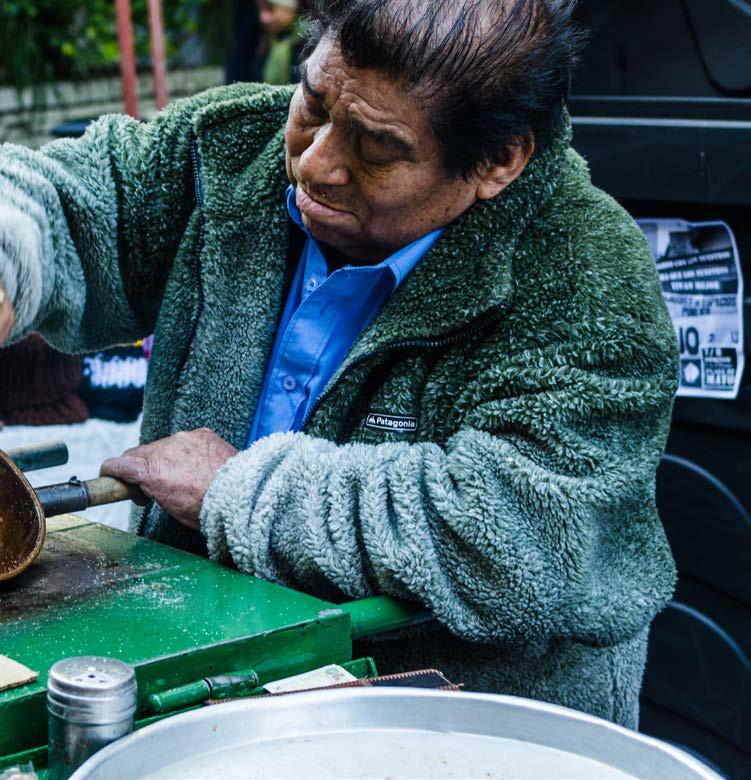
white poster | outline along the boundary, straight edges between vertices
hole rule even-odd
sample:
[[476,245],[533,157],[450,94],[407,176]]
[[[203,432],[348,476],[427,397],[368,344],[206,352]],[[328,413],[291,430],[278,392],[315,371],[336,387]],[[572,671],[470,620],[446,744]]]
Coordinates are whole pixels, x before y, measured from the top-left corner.
[[672,317],[679,346],[681,374],[678,396],[733,399],[737,396],[744,367],[742,301],[743,297],[743,281],[736,239],[728,225],[722,222],[691,223],[681,220],[645,219],[637,221],[646,236],[656,260],[662,291]]

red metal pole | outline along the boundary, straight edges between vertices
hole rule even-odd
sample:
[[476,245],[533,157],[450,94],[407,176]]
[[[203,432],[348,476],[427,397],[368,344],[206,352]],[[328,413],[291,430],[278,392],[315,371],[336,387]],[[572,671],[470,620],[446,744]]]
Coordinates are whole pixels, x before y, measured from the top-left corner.
[[115,0],[117,33],[120,51],[120,65],[122,88],[125,107],[125,112],[135,118],[139,117],[138,108],[137,84],[130,0]]
[[166,106],[168,101],[166,74],[166,63],[162,17],[160,0],[148,0],[148,12],[152,60],[152,67],[156,108],[160,110]]

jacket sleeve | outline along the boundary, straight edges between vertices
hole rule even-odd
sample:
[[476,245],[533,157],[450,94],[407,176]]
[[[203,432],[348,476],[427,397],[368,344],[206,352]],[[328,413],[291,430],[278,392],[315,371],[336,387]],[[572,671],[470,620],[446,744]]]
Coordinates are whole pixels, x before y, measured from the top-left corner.
[[62,350],[79,351],[129,340],[148,333],[154,324],[166,278],[194,204],[189,155],[191,101],[179,101],[150,123],[142,123],[125,116],[106,116],[89,127],[82,139],[54,141],[37,151],[8,144],[0,145],[0,280],[14,305],[16,316],[14,339],[37,329]]
[[490,366],[455,401],[467,410],[462,429],[442,447],[432,443],[335,444],[301,434],[275,434],[228,461],[210,486],[202,506],[202,525],[213,558],[233,561],[242,571],[319,593],[363,597],[378,592],[423,602],[448,629],[465,639],[530,646],[561,636],[601,645],[620,642],[642,630],[671,595],[675,576],[671,555],[654,506],[655,471],[665,443],[676,381],[673,336],[661,341],[623,327],[611,336],[604,332],[589,342],[577,339],[534,350]]

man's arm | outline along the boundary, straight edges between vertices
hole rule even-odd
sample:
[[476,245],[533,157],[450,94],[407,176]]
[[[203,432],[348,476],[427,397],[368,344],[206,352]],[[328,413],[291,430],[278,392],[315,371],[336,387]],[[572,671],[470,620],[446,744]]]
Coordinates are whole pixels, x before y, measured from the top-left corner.
[[147,125],[123,116],[107,116],[95,123],[81,139],[57,141],[37,151],[10,145],[0,146],[0,281],[15,311],[14,337],[19,338],[31,330],[39,330],[58,347],[73,352],[142,336],[152,327],[166,276],[191,208],[187,139],[189,129],[171,123],[169,114]]
[[106,116],[89,127],[83,138],[58,140],[36,151],[7,144],[0,146],[0,283],[15,314],[14,339],[39,329],[58,349],[80,351],[128,340],[152,332],[170,268],[195,205],[191,150],[194,118],[206,105],[249,93],[247,85],[210,91],[185,100],[176,101],[147,124],[119,115]]
[[466,416],[465,427],[442,448],[433,444],[338,445],[301,434],[277,434],[230,459],[219,471],[203,501],[202,524],[212,557],[233,562],[247,573],[332,596],[360,597],[379,592],[422,602],[452,631],[468,639],[532,646],[559,635],[605,646],[626,639],[644,627],[670,596],[675,581],[672,558],[654,507],[655,472],[666,438],[675,383],[674,346],[621,330],[599,341],[532,351],[488,369],[462,397],[476,399]]

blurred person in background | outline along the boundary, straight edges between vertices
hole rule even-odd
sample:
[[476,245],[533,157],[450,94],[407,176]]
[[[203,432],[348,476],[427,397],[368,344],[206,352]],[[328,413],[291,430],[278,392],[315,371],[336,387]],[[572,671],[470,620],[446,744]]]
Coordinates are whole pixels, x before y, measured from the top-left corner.
[[281,85],[299,81],[299,68],[304,42],[301,18],[306,9],[303,0],[256,0],[261,25],[265,34],[259,54],[259,61],[260,80],[266,84]]

